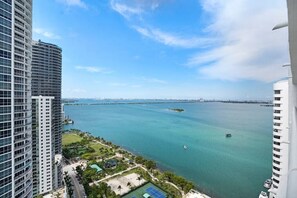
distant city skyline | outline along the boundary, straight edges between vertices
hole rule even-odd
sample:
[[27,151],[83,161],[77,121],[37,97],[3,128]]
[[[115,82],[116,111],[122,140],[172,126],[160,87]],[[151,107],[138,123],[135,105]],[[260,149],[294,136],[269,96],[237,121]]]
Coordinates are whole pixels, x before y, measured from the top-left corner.
[[129,0],[104,0],[100,1],[82,0],[46,0],[42,1],[34,1],[33,26],[33,39],[55,43],[63,48],[63,67],[62,98],[164,98],[187,99],[203,98],[207,99],[266,100],[272,99],[273,91],[272,84],[287,75],[287,69],[281,66],[289,62],[287,29],[271,32],[272,27],[276,24],[287,20],[286,1],[266,0],[258,2],[251,2],[247,0],[232,1],[212,0],[191,0],[187,1],[169,0],[153,0],[149,1]]

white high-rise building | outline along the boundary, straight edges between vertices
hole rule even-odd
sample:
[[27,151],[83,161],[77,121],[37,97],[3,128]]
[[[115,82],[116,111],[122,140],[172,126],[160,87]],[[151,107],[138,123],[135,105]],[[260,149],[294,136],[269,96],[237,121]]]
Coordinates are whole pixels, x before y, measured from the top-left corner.
[[31,129],[31,61],[32,47],[31,43],[32,37],[32,0],[0,0],[0,66],[0,157],[0,198],[26,198],[32,197],[32,152]]
[[282,187],[287,185],[289,152],[289,117],[288,113],[289,109],[289,80],[283,80],[274,84],[274,97],[273,120],[273,155],[272,160],[273,158],[272,175],[272,185],[269,191],[270,193],[270,198],[282,197],[286,197],[286,190]]
[[34,179],[38,184],[38,188],[34,189],[34,195],[39,194],[44,194],[51,191],[53,188],[53,157],[54,159],[52,144],[52,101],[55,97],[45,96],[32,96],[32,119],[34,124],[32,127],[33,140],[34,140],[36,151],[34,151],[34,159],[33,157],[34,165]]
[[[290,59],[291,62],[289,70],[291,72],[287,81],[279,82],[275,84],[275,104],[274,110],[280,113],[274,113],[274,123],[278,123],[277,119],[279,119],[281,125],[279,127],[274,125],[274,130],[277,129],[273,133],[273,141],[277,143],[273,145],[273,166],[272,185],[271,187],[269,197],[274,198],[297,198],[297,19],[297,0],[287,0],[288,14],[289,45]],[[278,108],[279,103],[281,106],[283,102],[288,103],[287,108]],[[285,94],[282,90],[287,90],[287,94]],[[280,98],[280,102],[276,102],[279,98]],[[280,26],[284,27],[285,25]]]

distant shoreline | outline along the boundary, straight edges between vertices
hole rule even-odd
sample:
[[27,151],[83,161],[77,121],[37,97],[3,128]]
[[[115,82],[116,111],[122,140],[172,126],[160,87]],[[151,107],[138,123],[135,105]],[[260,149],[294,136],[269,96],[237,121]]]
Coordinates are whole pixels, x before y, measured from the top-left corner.
[[217,103],[222,103],[241,104],[258,104],[262,106],[262,105],[269,106],[274,105],[269,101],[229,101],[217,100],[219,101],[213,100],[208,100],[204,101],[196,100],[152,100],[145,100],[141,101],[137,100],[137,102],[132,100],[127,100],[127,102],[124,100],[120,102],[117,100],[114,101],[110,100],[106,100],[106,103],[103,99],[102,102],[90,103],[79,103],[79,100],[71,102],[67,101],[64,105],[71,105],[75,106],[86,105],[135,105],[154,104],[167,104],[186,103],[212,103],[210,102]]

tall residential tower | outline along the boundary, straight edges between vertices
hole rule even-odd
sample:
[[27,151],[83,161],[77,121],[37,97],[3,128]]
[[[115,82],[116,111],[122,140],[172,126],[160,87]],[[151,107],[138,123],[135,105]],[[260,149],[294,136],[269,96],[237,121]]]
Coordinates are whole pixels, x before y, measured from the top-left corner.
[[55,97],[41,96],[32,96],[32,125],[33,143],[37,146],[33,146],[33,179],[34,184],[33,193],[34,195],[47,193],[53,190],[53,162],[52,135],[52,101]]
[[9,198],[14,197],[18,198],[23,197],[32,197],[32,154],[31,131],[31,56],[32,24],[32,0],[0,0],[0,91],[0,180],[0,198]]
[[[32,95],[34,99],[34,109],[39,108],[39,110],[34,111],[33,128],[33,168],[34,166],[33,175],[33,189],[34,195],[46,193],[49,186],[42,188],[43,183],[40,179],[51,183],[53,189],[59,188],[62,184],[62,173],[55,173],[54,169],[55,159],[55,155],[61,154],[62,150],[61,137],[62,129],[61,106],[61,79],[62,57],[62,52],[61,48],[53,44],[37,41],[33,41],[32,46]],[[46,175],[39,172],[40,168],[40,161],[42,155],[44,160],[43,166],[48,162],[50,165],[52,179],[46,178]],[[50,126],[48,126],[44,123],[47,127],[47,132],[40,128],[40,121],[39,116],[43,116],[43,120],[48,113],[48,115],[51,114],[50,121]],[[50,155],[46,153],[42,154],[41,147],[50,136],[51,145],[47,143],[47,147],[44,151],[49,149],[52,151],[45,151],[51,154]],[[39,102],[42,100],[52,98],[50,102],[52,107],[49,109]],[[42,115],[38,114],[43,107],[48,111],[47,114]],[[51,162],[50,164],[48,159],[44,158],[50,156]],[[44,142],[40,139],[45,135]],[[57,174],[60,178],[54,178]]]
[[52,102],[53,104],[53,138],[54,154],[62,154],[62,138],[61,131],[62,133],[61,102],[61,80],[62,58],[62,49],[56,45],[39,41],[33,41],[32,46],[32,96],[40,96],[38,95],[46,96],[53,96],[54,98]]
[[[289,78],[285,81],[275,82],[274,89],[275,87],[274,100],[275,105],[274,110],[274,120],[273,143],[273,164],[272,185],[269,191],[269,198],[296,198],[297,194],[297,187],[296,189],[297,181],[297,19],[297,0],[287,0],[288,14],[289,45],[290,59],[291,63],[289,68],[290,74]],[[280,26],[284,27],[285,25]]]
[[288,115],[289,107],[289,80],[283,80],[274,84],[274,97],[273,120],[273,153],[272,160],[273,158],[272,175],[272,185],[269,190],[270,194],[270,198],[282,197],[286,197],[286,188],[283,187],[287,185],[289,152],[289,113]]

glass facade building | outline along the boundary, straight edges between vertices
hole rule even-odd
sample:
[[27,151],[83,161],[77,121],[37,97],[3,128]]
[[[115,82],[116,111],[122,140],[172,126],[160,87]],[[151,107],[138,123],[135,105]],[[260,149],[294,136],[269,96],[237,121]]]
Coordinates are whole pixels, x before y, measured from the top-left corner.
[[31,130],[31,122],[32,118],[31,111],[31,67],[32,9],[32,0],[0,0],[0,198],[23,197],[32,197],[32,153]]
[[[61,101],[61,80],[62,58],[62,49],[56,45],[39,41],[33,41],[32,44],[32,96],[53,97],[52,102],[51,127],[52,157],[53,165],[54,163],[56,154],[62,154],[62,121],[61,114],[62,116]],[[34,195],[38,194],[39,185],[40,185],[37,167],[39,162],[38,157],[40,154],[38,148],[38,134],[34,132],[33,134],[33,165],[34,169],[33,176],[33,181]],[[55,189],[62,186],[62,174],[59,174],[60,177],[57,179],[53,179],[53,189]],[[33,121],[33,127],[36,123],[35,118]]]

